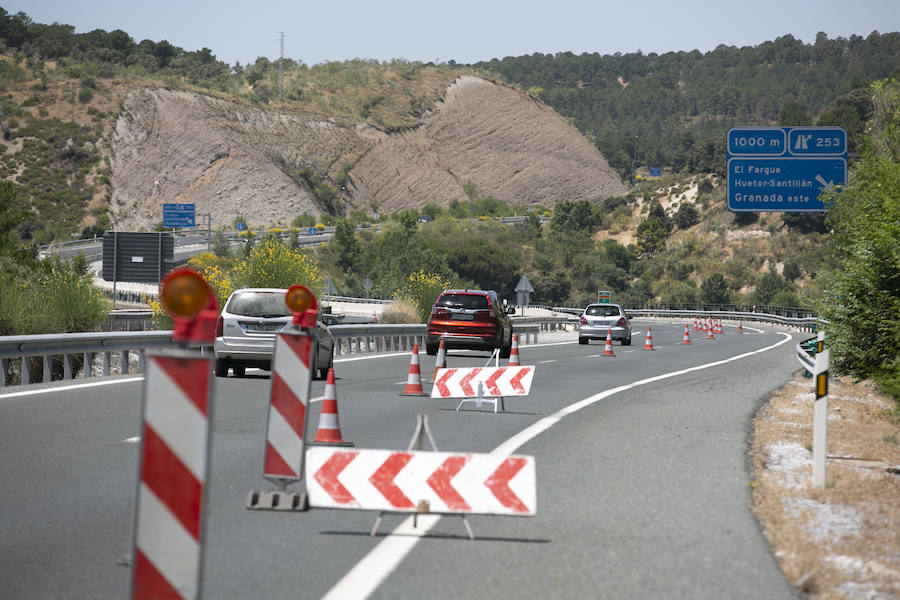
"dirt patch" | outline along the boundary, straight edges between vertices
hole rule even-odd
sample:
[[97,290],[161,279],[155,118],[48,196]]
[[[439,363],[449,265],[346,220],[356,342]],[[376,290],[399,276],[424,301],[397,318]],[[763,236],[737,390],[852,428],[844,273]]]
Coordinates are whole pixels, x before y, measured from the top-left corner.
[[811,599],[900,599],[900,474],[888,470],[900,466],[900,428],[880,416],[893,404],[866,384],[834,379],[830,383],[827,440],[826,485],[824,489],[812,486],[812,422],[814,397],[812,381],[799,375],[794,381],[779,390],[755,417],[751,454],[753,469],[752,505],[780,566],[789,581]]

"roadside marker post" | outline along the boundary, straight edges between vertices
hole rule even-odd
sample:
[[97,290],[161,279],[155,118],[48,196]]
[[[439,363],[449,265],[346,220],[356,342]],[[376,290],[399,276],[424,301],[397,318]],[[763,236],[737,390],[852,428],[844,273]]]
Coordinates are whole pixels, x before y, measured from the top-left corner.
[[[277,333],[272,361],[272,372],[264,454],[263,477],[279,487],[276,491],[250,491],[247,498],[247,509],[298,511],[308,509],[307,496],[302,486],[303,463],[306,445],[306,427],[312,377],[316,366],[312,363],[312,348],[315,342],[315,327],[318,310],[317,298],[309,289],[301,285],[293,285],[286,294],[285,302],[293,314],[292,322]],[[287,492],[287,485],[300,482],[301,488],[298,492]]]
[[824,347],[824,332],[820,331],[816,337],[816,349],[814,358],[809,356],[804,347],[807,342],[801,342],[796,345],[797,357],[802,366],[813,375],[815,396],[813,428],[813,485],[819,487],[825,487],[826,475],[827,420],[828,404],[828,378],[830,358],[830,350]]
[[140,460],[136,497],[131,597],[136,600],[163,598],[193,599],[200,597],[207,500],[206,487],[212,436],[211,427],[213,407],[213,358],[187,348],[188,342],[211,346],[214,339],[217,304],[215,295],[200,275],[191,269],[175,269],[161,281],[159,296],[163,307],[175,320],[173,341],[184,343],[185,347],[169,353],[152,355],[147,358],[143,395]]

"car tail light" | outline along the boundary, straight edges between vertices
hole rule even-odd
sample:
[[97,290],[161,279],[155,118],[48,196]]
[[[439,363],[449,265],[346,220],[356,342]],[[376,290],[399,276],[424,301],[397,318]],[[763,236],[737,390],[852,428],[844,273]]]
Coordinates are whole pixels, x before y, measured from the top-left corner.
[[449,309],[443,308],[439,308],[435,307],[432,314],[436,317],[445,318],[450,318],[450,313]]
[[625,318],[624,317],[620,317],[616,324],[617,327],[623,327],[625,326],[627,322]]
[[580,324],[583,325],[588,325],[588,320],[583,316],[581,316],[579,320]]
[[222,316],[219,316],[216,323],[215,332],[215,337],[222,337],[223,335],[224,322]]

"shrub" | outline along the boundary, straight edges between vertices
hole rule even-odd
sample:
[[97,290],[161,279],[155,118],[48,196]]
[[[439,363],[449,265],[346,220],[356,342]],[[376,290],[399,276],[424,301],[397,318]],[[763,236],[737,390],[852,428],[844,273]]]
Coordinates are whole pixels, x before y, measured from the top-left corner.
[[315,262],[305,254],[289,248],[280,242],[270,239],[257,246],[250,249],[247,257],[241,260],[236,264],[231,278],[235,289],[243,287],[262,287],[287,288],[295,284],[307,285],[317,295],[321,295],[324,284],[324,278]]
[[394,299],[387,309],[380,314],[379,321],[383,323],[394,324],[405,324],[421,322],[420,312],[416,303],[409,299],[404,297],[399,297]]
[[403,299],[415,306],[418,322],[426,322],[430,313],[432,306],[441,292],[451,286],[452,282],[438,274],[425,272],[421,270],[410,275],[407,281],[392,295],[395,300]]

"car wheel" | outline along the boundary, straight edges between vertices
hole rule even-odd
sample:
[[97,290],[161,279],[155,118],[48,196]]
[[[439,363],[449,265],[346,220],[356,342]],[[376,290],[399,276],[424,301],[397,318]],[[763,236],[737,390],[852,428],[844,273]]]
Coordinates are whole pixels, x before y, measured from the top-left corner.
[[505,345],[500,347],[500,358],[504,359],[508,359],[511,354],[511,350],[512,342],[510,336],[510,341]]
[[312,367],[310,372],[312,380],[320,379],[320,371],[318,367],[318,358],[319,350],[318,343],[312,347],[310,357],[310,363]]
[[427,355],[431,356],[435,356],[438,351],[438,344],[434,343],[426,342],[425,347]]
[[327,379],[328,370],[333,369],[334,355],[334,351],[332,348],[332,352],[329,358],[329,361],[327,366],[324,370],[320,370],[320,379]]
[[232,365],[232,370],[235,376],[239,377],[243,377],[245,374],[245,368],[244,366],[240,366],[234,365],[233,367]]
[[579,337],[578,342],[581,345],[587,345],[589,342],[589,338],[583,337]]
[[621,343],[621,345],[626,346],[630,346],[632,341],[631,339],[631,335],[628,335],[628,337],[623,339]]
[[214,372],[217,377],[227,377],[228,371],[228,365],[225,359],[215,359]]

